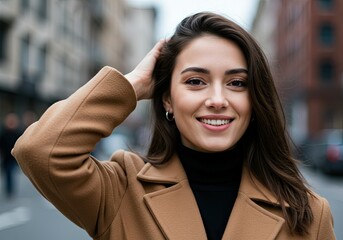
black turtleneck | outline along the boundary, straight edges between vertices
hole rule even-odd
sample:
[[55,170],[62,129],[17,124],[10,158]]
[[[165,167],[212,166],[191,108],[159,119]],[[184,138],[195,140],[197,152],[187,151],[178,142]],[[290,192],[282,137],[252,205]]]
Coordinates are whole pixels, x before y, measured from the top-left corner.
[[192,190],[198,205],[206,232],[208,240],[217,240],[222,239],[223,234],[236,199],[241,178],[242,166],[242,159],[239,155],[237,150],[232,150],[223,152],[207,153],[196,151],[179,144],[177,151],[180,159],[187,175]]

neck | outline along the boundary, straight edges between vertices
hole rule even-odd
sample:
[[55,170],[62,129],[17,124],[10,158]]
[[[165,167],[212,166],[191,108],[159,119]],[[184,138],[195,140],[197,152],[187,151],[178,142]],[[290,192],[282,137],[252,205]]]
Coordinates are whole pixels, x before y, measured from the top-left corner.
[[196,151],[186,147],[180,144],[177,149],[177,152],[190,182],[191,183],[221,184],[235,184],[240,181],[243,160],[240,154],[238,149],[234,149],[221,152],[208,153]]

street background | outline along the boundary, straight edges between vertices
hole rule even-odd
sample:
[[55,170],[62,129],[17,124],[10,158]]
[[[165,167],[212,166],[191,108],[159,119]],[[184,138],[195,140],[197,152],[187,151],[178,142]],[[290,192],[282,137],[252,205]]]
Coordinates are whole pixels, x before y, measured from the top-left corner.
[[[9,113],[15,113],[21,122],[18,131],[22,131],[35,120],[53,103],[67,97],[90,79],[105,65],[113,66],[124,74],[132,70],[143,57],[159,39],[169,37],[180,20],[193,13],[200,11],[212,11],[225,15],[240,24],[258,41],[268,58],[281,99],[284,107],[288,130],[295,144],[302,151],[296,156],[308,165],[317,167],[301,167],[303,174],[316,192],[328,199],[334,217],[337,239],[343,239],[343,150],[338,150],[343,142],[343,1],[339,0],[198,0],[8,0],[0,0],[0,134],[4,131],[3,125]],[[68,220],[38,193],[17,168],[13,175],[15,192],[14,196],[6,196],[5,187],[5,171],[0,172],[0,240],[81,239],[90,239],[87,234]],[[100,160],[108,159],[117,148],[145,153],[147,146],[149,130],[149,101],[140,101],[135,111],[111,135],[100,142],[93,153]],[[324,140],[325,133],[334,133],[336,145],[331,145],[331,139]]]

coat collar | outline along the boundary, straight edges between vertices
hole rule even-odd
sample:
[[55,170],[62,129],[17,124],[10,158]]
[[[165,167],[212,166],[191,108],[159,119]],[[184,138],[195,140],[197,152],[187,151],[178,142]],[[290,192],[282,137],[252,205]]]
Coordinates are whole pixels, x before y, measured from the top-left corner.
[[[137,176],[139,180],[146,182],[165,184],[176,184],[188,178],[177,155],[175,154],[169,161],[159,166],[154,166],[148,163],[141,169]],[[269,203],[273,205],[279,206],[280,204],[274,195],[251,174],[247,167],[244,167],[240,186],[239,191],[251,199],[262,202]],[[283,203],[289,208],[288,202]]]
[[[150,211],[153,215],[167,239],[206,239],[206,235],[196,201],[188,182],[187,176],[176,153],[168,162],[158,166],[154,166],[148,163],[144,166],[136,177],[141,181],[159,184],[167,184],[172,186],[158,191],[149,193],[144,196],[144,200]],[[244,167],[239,192],[226,229],[224,235],[223,239],[274,239],[280,230],[284,222],[284,219],[266,210],[256,203],[261,202],[275,206],[280,205],[274,195],[268,190],[256,179],[252,175],[246,167]],[[190,223],[192,227],[189,227]]]
[[144,196],[144,200],[151,213],[154,217],[166,239],[189,239],[206,240],[206,234],[195,198],[189,185],[187,177],[181,163],[176,154],[168,162],[160,166],[154,166],[148,163],[142,169],[137,176],[139,180],[152,183],[173,185],[172,186],[155,192],[149,193]]
[[155,166],[148,163],[141,169],[137,176],[139,180],[147,182],[166,184],[176,184],[186,179],[187,179],[187,177],[182,165],[177,155],[175,153],[172,158],[164,164]]

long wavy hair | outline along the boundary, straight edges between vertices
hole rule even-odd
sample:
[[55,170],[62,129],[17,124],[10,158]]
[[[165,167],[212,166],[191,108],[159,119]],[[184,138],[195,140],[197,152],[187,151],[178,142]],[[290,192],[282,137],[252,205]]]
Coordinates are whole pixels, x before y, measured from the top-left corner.
[[[165,117],[165,110],[163,104],[163,96],[170,93],[170,89],[172,74],[177,58],[181,51],[196,38],[210,34],[224,38],[236,43],[243,53],[248,64],[248,79],[247,84],[253,111],[253,120],[238,144],[244,154],[245,163],[254,177],[267,187],[270,191],[274,193],[280,204],[284,216],[292,233],[302,235],[306,234],[309,226],[313,220],[313,214],[309,204],[309,195],[312,195],[296,165],[297,161],[292,158],[290,143],[286,128],[285,118],[281,103],[275,87],[269,65],[263,52],[251,35],[238,25],[223,16],[208,12],[201,12],[188,17],[181,21],[173,35],[163,48],[156,64],[153,75],[155,83],[152,102],[153,106],[153,133],[149,149],[146,158],[151,164],[161,164],[169,160],[175,152],[177,143],[180,139],[180,134],[174,122],[167,121]],[[291,207],[286,207],[284,202],[288,203]]]

